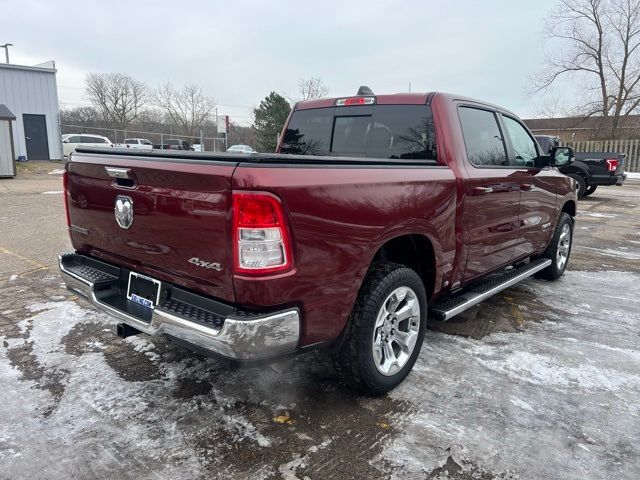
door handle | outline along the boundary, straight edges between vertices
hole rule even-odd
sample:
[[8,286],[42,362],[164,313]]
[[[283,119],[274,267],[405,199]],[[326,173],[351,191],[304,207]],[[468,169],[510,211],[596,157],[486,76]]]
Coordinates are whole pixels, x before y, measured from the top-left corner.
[[491,187],[477,186],[473,188],[474,193],[481,195],[484,194],[488,194],[493,193],[493,188]]
[[523,191],[529,191],[533,189],[534,187],[534,185],[533,184],[525,183],[523,184],[521,184],[520,189]]

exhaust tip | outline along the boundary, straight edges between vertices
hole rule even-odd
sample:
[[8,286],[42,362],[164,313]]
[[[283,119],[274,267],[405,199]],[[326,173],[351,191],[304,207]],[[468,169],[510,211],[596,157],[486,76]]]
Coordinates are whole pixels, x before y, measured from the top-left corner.
[[119,323],[116,327],[116,332],[119,337],[124,339],[125,338],[139,334],[142,332],[136,329],[135,328],[123,323]]

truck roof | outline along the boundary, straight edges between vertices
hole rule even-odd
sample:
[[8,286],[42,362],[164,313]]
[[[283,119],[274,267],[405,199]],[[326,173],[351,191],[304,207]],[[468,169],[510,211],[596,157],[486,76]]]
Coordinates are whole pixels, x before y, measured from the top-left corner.
[[[375,95],[359,95],[363,97],[375,97],[375,103],[379,105],[423,105],[429,103],[435,95],[446,101],[462,101],[482,105],[508,113],[515,115],[514,113],[502,107],[483,101],[460,95],[441,92],[427,92],[425,93],[403,93]],[[343,96],[330,98],[323,98],[315,100],[300,101],[294,106],[294,110],[302,110],[320,108],[325,108],[335,106],[338,99],[359,97],[357,95],[347,95]]]

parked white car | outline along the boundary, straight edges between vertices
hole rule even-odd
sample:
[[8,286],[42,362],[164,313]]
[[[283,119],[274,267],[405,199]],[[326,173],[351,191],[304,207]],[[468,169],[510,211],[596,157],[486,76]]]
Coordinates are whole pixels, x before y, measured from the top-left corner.
[[151,141],[147,139],[143,138],[126,138],[124,144],[118,144],[118,147],[129,148],[136,149],[149,150],[153,149],[153,145]]
[[258,153],[253,148],[247,145],[243,145],[241,144],[239,145],[234,145],[230,147],[227,149],[227,153],[245,153],[243,154]]
[[81,146],[92,147],[114,147],[114,145],[107,137],[89,134],[66,134],[62,136],[63,152],[64,158],[68,158],[69,154],[73,153],[77,147]]

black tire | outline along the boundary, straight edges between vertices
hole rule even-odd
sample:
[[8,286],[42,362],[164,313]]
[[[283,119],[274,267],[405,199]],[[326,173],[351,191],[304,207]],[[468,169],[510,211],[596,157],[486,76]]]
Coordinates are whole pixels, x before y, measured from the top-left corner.
[[[562,276],[565,271],[569,261],[572,245],[574,219],[569,214],[562,212],[555,229],[549,245],[544,253],[539,258],[547,258],[551,260],[552,264],[538,273],[537,276],[549,280],[554,280]],[[569,233],[569,244],[566,253],[566,260],[562,266],[559,265],[558,256],[558,251],[561,247],[560,242],[565,225],[568,225]]]
[[[427,315],[427,303],[426,292],[422,281],[415,271],[402,265],[388,262],[373,265],[364,282],[344,333],[340,347],[334,355],[334,363],[338,372],[351,385],[369,394],[378,395],[386,393],[401,383],[411,370],[419,354],[425,334]],[[415,345],[404,365],[394,373],[385,375],[379,371],[373,352],[376,331],[380,332],[381,327],[375,328],[376,319],[383,306],[387,307],[389,298],[398,288],[408,288],[414,293],[420,309],[418,326],[412,323],[412,327],[418,330]],[[395,327],[400,330],[400,320]],[[390,345],[395,345],[392,339]]]
[[588,196],[592,194],[596,191],[597,187],[597,185],[590,185],[586,190],[584,194],[584,196]]
[[576,192],[578,199],[584,198],[587,187],[587,184],[584,178],[580,174],[574,173],[570,173],[566,175],[568,176],[576,181]]

